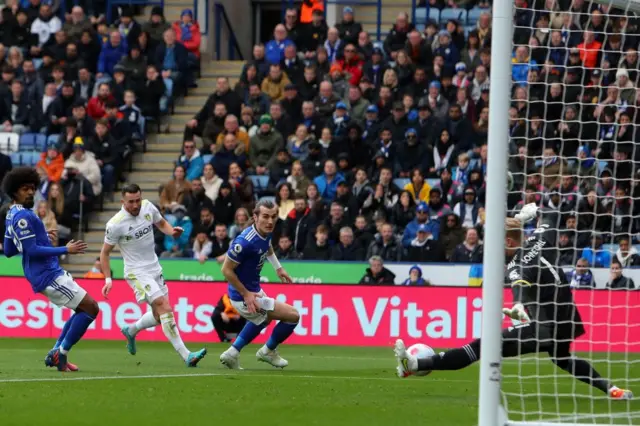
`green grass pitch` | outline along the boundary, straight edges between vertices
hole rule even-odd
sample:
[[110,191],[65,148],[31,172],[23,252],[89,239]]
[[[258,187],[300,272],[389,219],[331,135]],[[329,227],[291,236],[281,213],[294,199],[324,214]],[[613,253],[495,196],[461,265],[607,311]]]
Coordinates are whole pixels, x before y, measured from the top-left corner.
[[[470,426],[476,424],[478,393],[478,365],[463,370],[401,380],[395,377],[395,363],[391,348],[377,348],[282,346],[281,353],[291,364],[284,370],[277,370],[255,360],[256,346],[247,347],[241,357],[245,371],[229,371],[220,366],[218,357],[227,345],[207,344],[209,354],[196,369],[187,369],[168,343],[139,342],[137,356],[127,354],[123,342],[82,341],[71,353],[69,359],[82,369],[77,373],[60,373],[44,366],[43,359],[53,342],[44,340],[0,339],[0,425],[65,425],[199,425],[334,426],[349,425],[384,426],[407,425]],[[558,371],[548,360],[527,358],[519,365],[510,361],[504,368],[505,378],[503,386],[507,393],[524,394],[524,398],[508,397],[514,411],[527,412],[531,421],[541,412],[569,414],[575,411],[586,413],[616,413],[623,416],[613,423],[637,425],[639,419],[631,420],[623,413],[640,411],[640,402],[611,402],[564,373],[538,380],[532,376],[550,376]],[[595,363],[602,373],[619,379],[619,386],[625,386],[640,379],[640,362]]]

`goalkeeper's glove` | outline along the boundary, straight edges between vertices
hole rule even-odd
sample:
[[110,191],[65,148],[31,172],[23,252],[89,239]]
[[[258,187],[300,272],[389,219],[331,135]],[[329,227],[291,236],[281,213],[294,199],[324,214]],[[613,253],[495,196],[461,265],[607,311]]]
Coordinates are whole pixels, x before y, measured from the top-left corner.
[[517,320],[523,322],[530,322],[530,319],[524,307],[521,303],[516,303],[511,309],[507,308],[503,308],[502,313],[514,320]]
[[521,211],[517,214],[515,216],[516,219],[520,220],[521,223],[526,223],[533,219],[537,217],[538,206],[534,203],[529,203],[522,207]]

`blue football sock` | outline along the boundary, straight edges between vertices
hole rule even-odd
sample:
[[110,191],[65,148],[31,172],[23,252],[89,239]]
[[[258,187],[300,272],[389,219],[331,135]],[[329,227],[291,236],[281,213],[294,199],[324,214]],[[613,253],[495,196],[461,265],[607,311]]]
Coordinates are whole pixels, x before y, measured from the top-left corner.
[[271,350],[276,349],[279,344],[283,342],[292,334],[298,323],[289,323],[281,321],[277,324],[272,333],[266,344],[267,348]]
[[253,341],[260,333],[264,329],[265,325],[264,324],[258,325],[248,321],[237,337],[232,345],[238,352],[242,350],[245,346]]
[[70,318],[64,325],[59,336],[59,337],[54,346],[53,349],[58,349],[61,345],[69,329],[77,314],[75,312]]
[[95,318],[84,312],[79,312],[74,315],[74,320],[71,324],[69,329],[61,345],[61,349],[67,353],[82,337]]

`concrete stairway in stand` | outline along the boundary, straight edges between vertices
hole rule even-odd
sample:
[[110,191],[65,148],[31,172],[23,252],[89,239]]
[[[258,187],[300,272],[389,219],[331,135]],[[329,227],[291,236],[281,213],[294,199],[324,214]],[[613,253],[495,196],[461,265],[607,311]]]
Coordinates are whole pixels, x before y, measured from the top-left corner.
[[[163,123],[169,123],[169,131],[165,133],[152,133],[148,136],[147,153],[138,152],[134,154],[133,169],[132,173],[126,173],[127,182],[138,183],[143,191],[143,197],[155,202],[159,200],[158,187],[171,179],[172,170],[181,150],[183,132],[185,123],[195,115],[204,104],[209,95],[214,92],[216,85],[216,79],[220,77],[229,77],[232,89],[238,80],[243,65],[242,61],[213,61],[203,58],[201,78],[197,82],[199,87],[195,89],[190,89],[188,97],[176,101],[175,114],[165,118]],[[90,269],[100,252],[104,238],[105,223],[121,208],[119,193],[115,193],[113,202],[105,202],[104,211],[90,213],[89,232],[84,234],[83,238],[89,245],[88,251],[83,255],[68,256],[64,267],[76,277],[80,277]],[[114,256],[118,256],[118,252],[114,252]]]

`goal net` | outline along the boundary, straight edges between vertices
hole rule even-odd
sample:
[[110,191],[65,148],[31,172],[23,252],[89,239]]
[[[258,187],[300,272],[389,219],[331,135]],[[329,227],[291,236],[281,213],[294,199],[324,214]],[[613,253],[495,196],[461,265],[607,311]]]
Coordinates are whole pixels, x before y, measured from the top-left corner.
[[[640,258],[640,130],[640,60],[637,55],[640,36],[640,8],[637,0],[516,0],[513,4],[511,73],[508,136],[508,174],[507,215],[512,216],[528,203],[536,203],[554,230],[554,251],[545,257],[554,260],[570,284],[586,331],[571,347],[575,356],[590,362],[599,373],[617,387],[633,390],[640,397]],[[552,363],[545,353],[501,359],[501,411],[509,424],[562,425],[607,424],[640,425],[640,402],[611,400],[607,394],[578,380]],[[534,234],[538,224],[536,218],[525,225],[525,235]],[[511,307],[511,290],[504,290],[504,306]],[[504,117],[496,117],[492,108],[489,119],[504,122]],[[492,55],[492,71],[507,62],[495,63]],[[518,325],[504,319],[502,327]],[[490,91],[498,90],[492,78]]]

